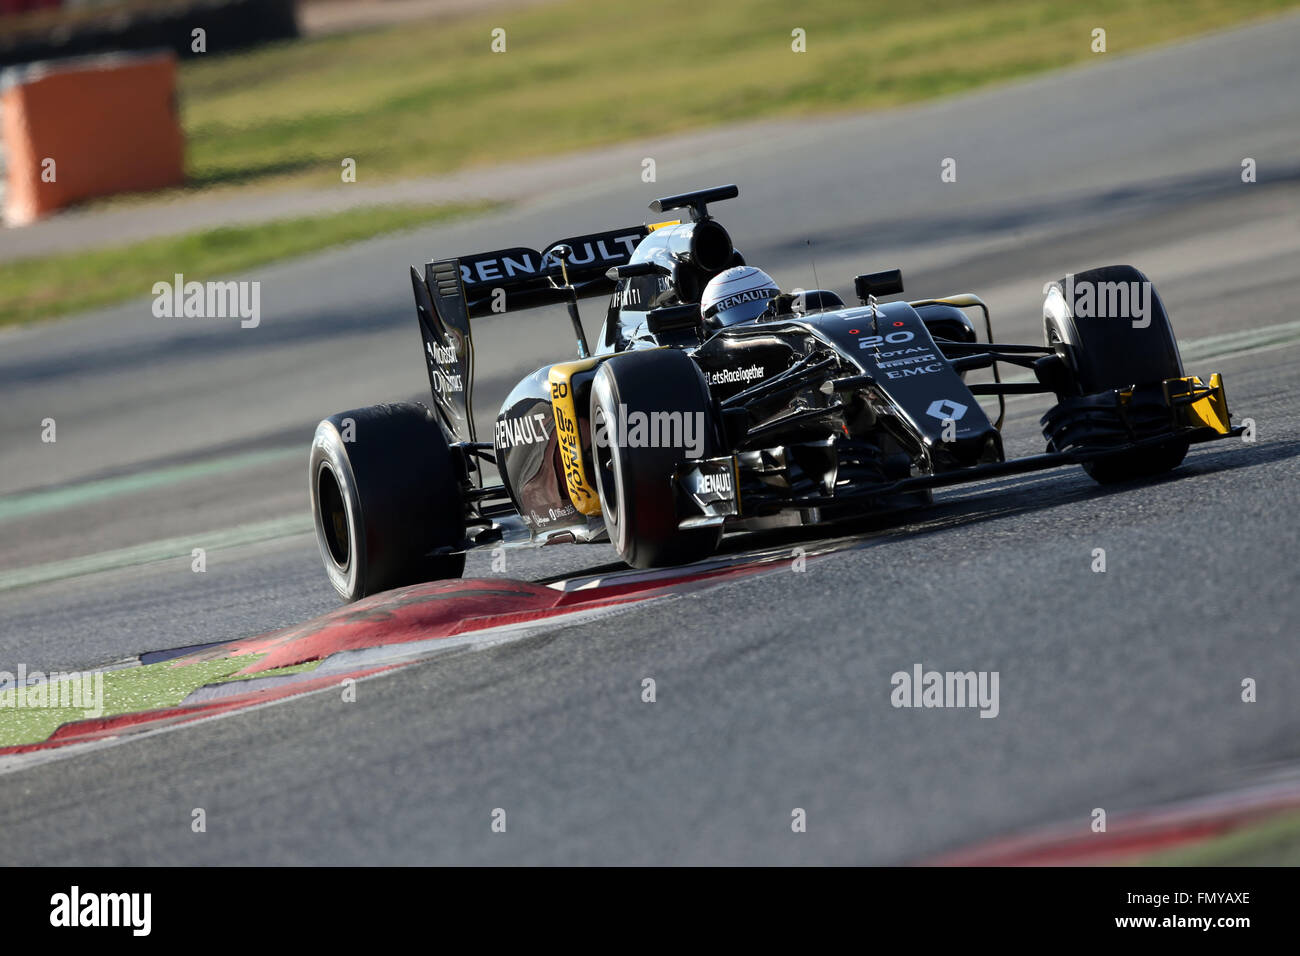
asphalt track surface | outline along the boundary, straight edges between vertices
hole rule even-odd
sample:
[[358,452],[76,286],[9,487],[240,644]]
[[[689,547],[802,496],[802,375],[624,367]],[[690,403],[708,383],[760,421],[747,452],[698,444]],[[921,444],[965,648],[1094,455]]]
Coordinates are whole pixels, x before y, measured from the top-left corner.
[[[1293,295],[1300,244],[1300,21],[1295,17],[921,108],[876,115],[738,130],[732,149],[658,154],[659,183],[641,184],[639,164],[487,218],[361,245],[262,271],[262,325],[153,319],[147,301],[0,337],[0,586],[22,570],[163,540],[218,541],[233,527],[280,528],[251,543],[212,548],[204,575],[182,557],[0,589],[0,669],[89,667],[151,651],[254,635],[337,607],[310,536],[292,532],[306,513],[305,460],[314,421],[335,410],[419,395],[426,386],[404,269],[435,255],[549,240],[640,221],[650,197],[735,180],[743,196],[716,209],[749,258],[789,286],[819,283],[846,291],[855,272],[901,266],[912,296],[976,290],[993,305],[998,340],[1038,342],[1042,283],[1097,264],[1131,261],[1153,278],[1173,316],[1190,373],[1224,372],[1233,413],[1255,419],[1260,440],[1203,445],[1169,478],[1103,490],[1074,468],[939,493],[934,510],[850,528],[728,542],[727,548],[846,546],[805,569],[747,578],[491,648],[451,654],[359,684],[356,704],[322,693],[0,775],[3,863],[896,863],[913,861],[1022,828],[1232,787],[1299,756],[1300,518],[1300,350]],[[538,313],[478,321],[480,428],[517,375],[569,353],[563,315]],[[1000,712],[893,709],[889,676],[913,666],[1000,672]],[[507,576],[535,581],[612,564],[607,545],[510,552]],[[1014,400],[1006,429],[1009,453],[1041,451],[1035,401]],[[94,498],[85,482],[147,477],[181,465],[196,475]],[[2,516],[14,494],[62,488],[70,493],[34,514]],[[1258,680],[1258,703],[1240,702],[1242,678]],[[489,557],[473,555],[466,575],[490,576]],[[939,182],[944,157],[958,160],[957,183]],[[1242,158],[1257,160],[1259,182],[1241,183]],[[44,417],[58,421],[57,443],[39,442]],[[190,832],[192,808],[207,810],[207,833]],[[508,811],[507,833],[490,832],[493,808]],[[790,832],[794,807],[807,810],[807,833]],[[641,702],[642,678],[655,678],[657,702]],[[1106,549],[1107,573],[1091,572],[1094,548]]]

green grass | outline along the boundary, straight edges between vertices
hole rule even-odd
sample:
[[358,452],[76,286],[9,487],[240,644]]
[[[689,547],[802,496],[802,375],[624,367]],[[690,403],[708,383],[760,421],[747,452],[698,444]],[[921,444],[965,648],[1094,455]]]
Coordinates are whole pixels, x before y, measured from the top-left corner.
[[[181,664],[171,661],[104,672],[103,678],[103,712],[100,717],[135,713],[178,705],[190,694],[205,685],[248,679],[234,674],[260,659],[263,655],[251,654],[237,657]],[[34,743],[46,740],[62,724],[85,719],[85,710],[81,708],[42,706],[13,707],[15,690],[0,691],[0,747]],[[314,669],[320,662],[311,662],[259,673],[255,677],[280,676]],[[60,684],[49,687],[49,700],[57,700]],[[93,686],[85,685],[85,693],[94,694]]]
[[[649,8],[642,2],[570,2],[279,44],[243,54],[188,61],[181,70],[181,98],[192,183],[198,187],[245,182],[337,185],[342,158],[355,158],[360,181],[438,173],[481,162],[509,160],[757,117],[896,106],[1176,40],[1296,6],[1297,0],[1017,0],[825,0],[806,10],[780,0],[743,0],[718,5],[691,0],[659,0]],[[1107,30],[1107,54],[1091,53],[1091,30]],[[507,52],[490,52],[490,30],[506,29]],[[806,30],[807,52],[791,52],[791,30]]]
[[369,207],[321,216],[279,220],[254,225],[225,227],[106,248],[0,263],[0,325],[32,321],[150,295],[154,282],[171,280],[176,273],[201,282],[241,272],[264,264],[322,250],[329,247],[415,227],[486,208],[488,203]]
[[1139,865],[1154,866],[1285,866],[1294,867],[1300,865],[1300,814],[1291,813],[1269,818],[1261,822],[1226,834],[1220,837],[1167,851],[1136,861]]

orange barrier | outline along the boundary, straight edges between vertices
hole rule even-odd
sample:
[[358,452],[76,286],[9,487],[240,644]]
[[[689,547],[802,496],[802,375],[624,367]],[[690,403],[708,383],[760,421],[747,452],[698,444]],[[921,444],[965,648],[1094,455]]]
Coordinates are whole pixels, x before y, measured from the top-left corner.
[[150,190],[183,183],[184,142],[176,101],[176,58],[171,52],[151,55],[111,55],[75,60],[40,63],[8,71],[0,99],[0,122],[7,169],[4,216],[9,225],[27,224],[69,203],[120,192]]

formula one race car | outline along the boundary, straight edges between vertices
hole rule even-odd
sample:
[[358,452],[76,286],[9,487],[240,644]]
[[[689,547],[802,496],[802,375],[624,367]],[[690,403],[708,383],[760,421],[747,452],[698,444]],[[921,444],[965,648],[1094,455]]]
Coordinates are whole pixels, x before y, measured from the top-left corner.
[[[396,586],[461,575],[470,547],[609,540],[628,564],[641,568],[692,562],[712,554],[725,531],[830,521],[881,509],[928,503],[933,487],[1078,463],[1098,482],[1124,481],[1167,471],[1181,463],[1191,444],[1234,434],[1221,381],[1185,375],[1169,318],[1147,278],[1129,265],[1091,269],[1049,285],[1044,308],[1045,345],[994,345],[988,307],[973,293],[913,301],[876,301],[904,289],[899,270],[858,275],[853,285],[861,304],[848,306],[831,290],[780,292],[762,271],[749,267],[707,205],[739,195],[736,186],[656,199],[652,211],[684,210],[680,219],[566,239],[538,251],[520,247],[434,261],[411,273],[433,404],[386,404],[344,412],[320,422],[310,458],[310,493],[319,545],[332,586],[349,601]],[[489,442],[477,437],[471,404],[474,375],[471,318],[551,304],[566,304],[577,341],[577,359],[541,366],[506,397]],[[1055,402],[1042,419],[1045,453],[1007,461],[1000,436],[1007,394],[1050,394]],[[611,295],[599,341],[589,348],[578,310],[579,298]],[[1000,363],[1031,370],[1033,381],[1002,382]],[[988,341],[980,342],[968,310],[981,310]],[[967,384],[966,374],[989,368],[993,381]],[[998,404],[996,420],[979,403],[983,396]]]

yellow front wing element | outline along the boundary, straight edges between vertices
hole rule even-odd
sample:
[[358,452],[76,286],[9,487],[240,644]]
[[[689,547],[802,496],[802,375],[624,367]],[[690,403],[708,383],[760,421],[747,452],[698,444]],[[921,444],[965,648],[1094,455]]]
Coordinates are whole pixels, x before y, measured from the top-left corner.
[[1229,411],[1220,373],[1212,373],[1208,385],[1195,376],[1178,379],[1170,379],[1165,382],[1166,394],[1172,401],[1180,396],[1198,396],[1192,401],[1177,405],[1181,423],[1186,427],[1209,427],[1219,434],[1228,435],[1231,430]]
[[575,373],[590,369],[600,361],[601,357],[592,357],[552,366],[548,375],[556,432],[568,494],[575,508],[584,515],[597,516],[602,512],[599,496],[594,483],[587,473],[584,461],[574,393],[571,380]]

